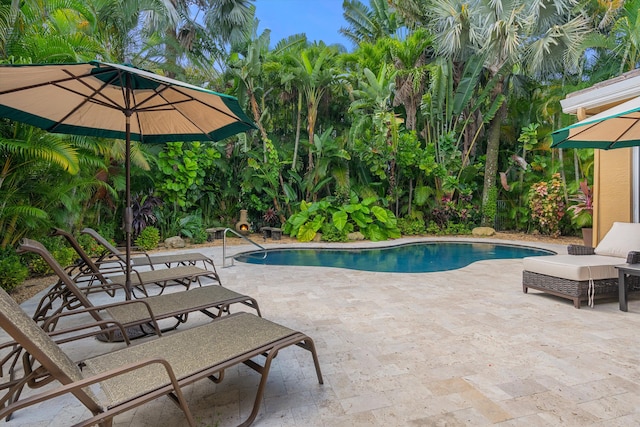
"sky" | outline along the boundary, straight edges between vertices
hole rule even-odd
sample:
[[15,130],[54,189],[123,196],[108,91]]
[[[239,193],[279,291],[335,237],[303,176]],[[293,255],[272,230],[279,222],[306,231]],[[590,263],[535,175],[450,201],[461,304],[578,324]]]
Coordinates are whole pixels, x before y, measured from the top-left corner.
[[255,0],[256,16],[260,20],[258,34],[267,28],[271,30],[270,40],[272,46],[282,39],[294,34],[305,33],[310,42],[323,40],[328,45],[337,43],[343,45],[347,50],[351,50],[352,46],[351,42],[345,38],[339,33],[339,28],[348,26],[343,16],[342,0]]

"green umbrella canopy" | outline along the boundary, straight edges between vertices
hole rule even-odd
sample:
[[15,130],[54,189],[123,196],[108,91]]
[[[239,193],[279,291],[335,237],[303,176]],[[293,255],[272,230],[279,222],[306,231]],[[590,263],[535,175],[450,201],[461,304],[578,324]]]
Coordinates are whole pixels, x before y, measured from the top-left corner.
[[256,127],[242,110],[235,98],[129,66],[93,61],[87,63],[35,65],[0,65],[0,116],[29,124],[51,132],[121,139],[126,141],[125,165],[126,187],[125,232],[126,236],[126,286],[130,289],[131,225],[132,219],[130,185],[130,140],[146,143],[159,143],[171,141],[216,141]]
[[640,146],[640,96],[586,119],[552,133],[553,142],[550,148],[584,148],[609,149]]
[[[135,140],[145,143],[158,143],[170,141],[216,141],[256,127],[243,111],[235,98],[129,66],[92,61],[88,63],[43,65],[22,65],[0,66],[0,116],[37,126],[50,132]],[[131,115],[130,131],[128,136],[124,117],[127,113]]]

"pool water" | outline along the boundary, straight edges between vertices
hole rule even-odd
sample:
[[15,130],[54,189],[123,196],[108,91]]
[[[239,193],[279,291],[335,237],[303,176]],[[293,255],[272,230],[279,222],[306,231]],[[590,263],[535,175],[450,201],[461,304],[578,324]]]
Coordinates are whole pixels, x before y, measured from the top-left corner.
[[237,261],[255,264],[277,265],[334,267],[379,272],[412,273],[431,272],[459,269],[477,261],[495,259],[509,259],[556,254],[551,251],[507,244],[456,242],[426,242],[381,248],[365,249],[272,249],[242,253],[234,257]]

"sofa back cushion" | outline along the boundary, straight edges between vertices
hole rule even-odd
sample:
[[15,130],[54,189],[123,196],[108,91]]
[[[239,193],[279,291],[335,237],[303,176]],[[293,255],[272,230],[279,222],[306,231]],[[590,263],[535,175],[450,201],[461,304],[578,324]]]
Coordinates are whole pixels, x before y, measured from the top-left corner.
[[632,223],[614,222],[613,226],[594,250],[597,255],[611,256],[615,257],[626,258],[629,251],[640,251],[640,223]]

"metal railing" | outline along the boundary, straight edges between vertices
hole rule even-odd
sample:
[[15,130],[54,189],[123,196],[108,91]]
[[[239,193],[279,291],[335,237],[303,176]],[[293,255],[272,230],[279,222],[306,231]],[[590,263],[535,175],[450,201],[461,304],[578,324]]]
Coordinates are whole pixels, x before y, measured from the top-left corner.
[[[226,242],[227,232],[230,231],[237,236],[245,240],[254,245],[264,252],[263,259],[266,258],[267,253],[266,252],[266,248],[257,243],[246,236],[242,234],[231,228],[226,228],[223,233],[223,263],[222,267],[224,268],[229,267],[234,265],[234,255],[226,256]],[[231,258],[231,265],[227,265],[227,258]]]

